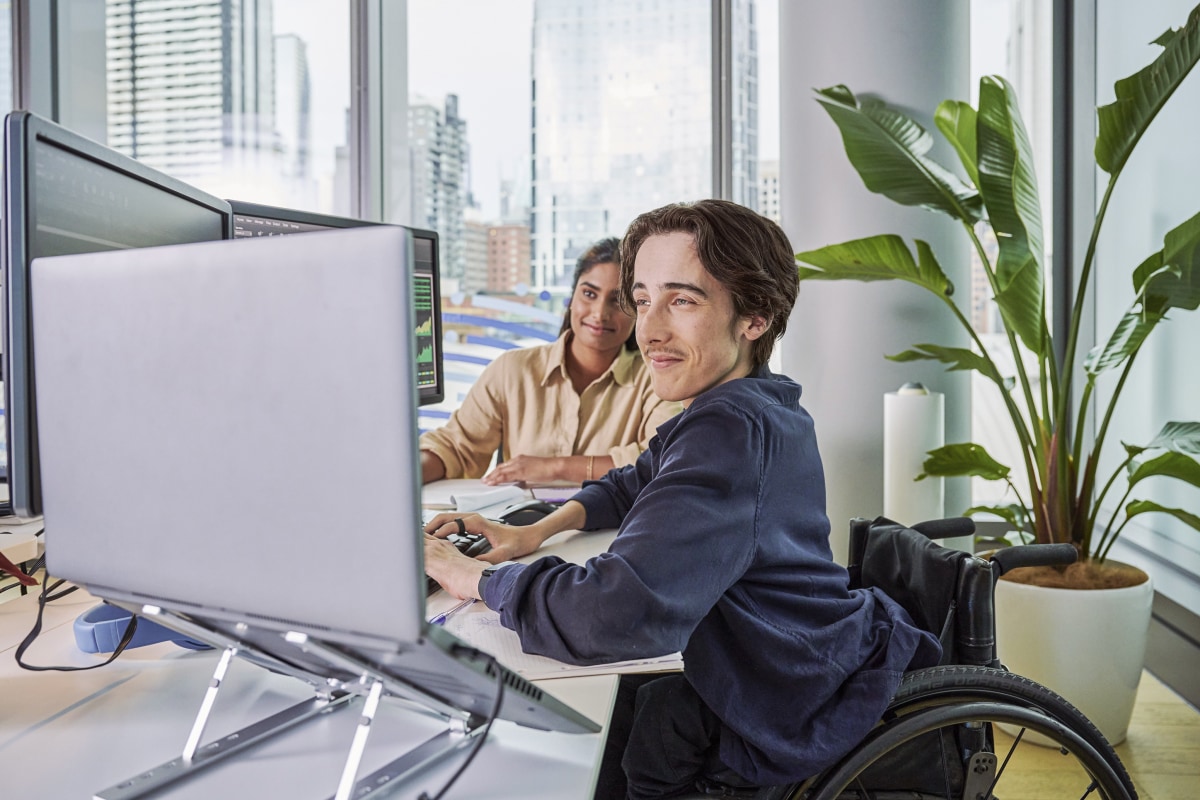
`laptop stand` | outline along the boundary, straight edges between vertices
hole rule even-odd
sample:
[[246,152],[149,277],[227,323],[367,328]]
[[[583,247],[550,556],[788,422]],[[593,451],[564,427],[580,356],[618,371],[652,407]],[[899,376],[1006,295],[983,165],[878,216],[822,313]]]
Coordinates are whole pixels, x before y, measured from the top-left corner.
[[[180,756],[179,756],[95,793],[96,800],[135,800],[185,778],[307,720],[351,706],[353,698],[366,696],[336,791],[328,800],[362,800],[459,750],[486,729],[482,719],[453,708],[418,689],[381,674],[372,666],[299,632],[288,633],[284,639],[343,671],[359,675],[355,682],[334,681],[284,661],[256,647],[235,640],[220,631],[209,629],[179,614],[149,605],[131,611],[145,617],[169,618],[168,626],[196,639],[224,648]],[[314,687],[314,696],[209,743],[200,743],[229,666],[235,657],[304,681]],[[447,728],[368,775],[358,780],[358,771],[374,718],[384,690],[426,712],[432,711],[447,718]]]

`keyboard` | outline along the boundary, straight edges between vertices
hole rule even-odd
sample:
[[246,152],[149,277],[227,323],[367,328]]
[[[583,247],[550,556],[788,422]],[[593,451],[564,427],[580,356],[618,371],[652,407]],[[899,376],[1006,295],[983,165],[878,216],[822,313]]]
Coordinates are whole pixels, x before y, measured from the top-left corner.
[[[454,544],[459,551],[467,556],[474,557],[489,552],[492,544],[481,534],[467,532],[462,534],[451,534],[445,538]],[[427,597],[441,588],[440,584],[431,577],[427,576]]]

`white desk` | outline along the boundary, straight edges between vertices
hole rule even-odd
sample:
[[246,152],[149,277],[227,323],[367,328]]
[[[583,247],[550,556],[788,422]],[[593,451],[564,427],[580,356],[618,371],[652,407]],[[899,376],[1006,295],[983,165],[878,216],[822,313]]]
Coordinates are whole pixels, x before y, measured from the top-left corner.
[[[0,604],[0,772],[6,797],[39,798],[86,797],[180,754],[216,663],[217,653],[185,651],[170,643],[129,650],[110,665],[86,672],[29,672],[17,667],[12,652],[33,624],[37,599],[32,595]],[[334,794],[359,716],[353,709],[344,709],[304,723],[159,792],[155,797],[183,798],[246,797],[328,798]],[[551,800],[590,799],[603,746],[603,733],[587,735],[548,734],[498,720],[480,753],[446,796],[450,798],[543,798]],[[311,696],[307,684],[234,659],[219,696],[203,740],[210,741]],[[360,770],[360,778],[445,728],[441,719],[386,699],[376,716]],[[96,601],[79,592],[47,606],[42,635],[24,656],[28,663],[85,666],[103,659],[76,649],[71,626],[76,616]],[[538,685],[599,722],[607,722],[615,694],[617,676],[605,675],[538,681]],[[463,751],[396,786],[386,798],[412,798],[439,790],[466,755]],[[552,551],[566,558],[585,558],[606,547],[610,536],[562,534]]]
[[20,564],[37,558],[41,553],[42,540],[39,534],[42,528],[42,522],[40,518],[17,522],[6,522],[0,526],[0,553],[16,564]]

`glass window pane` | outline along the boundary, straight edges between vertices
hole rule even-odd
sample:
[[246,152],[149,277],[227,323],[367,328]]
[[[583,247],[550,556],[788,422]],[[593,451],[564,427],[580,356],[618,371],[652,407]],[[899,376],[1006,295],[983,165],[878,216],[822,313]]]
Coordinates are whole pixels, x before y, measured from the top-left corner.
[[[13,108],[12,87],[12,53],[11,2],[0,2],[0,106],[5,113]],[[7,453],[6,449],[3,399],[5,394],[0,390],[0,464],[5,468],[5,474],[0,477],[0,502],[8,501],[9,497],[7,478]],[[0,322],[3,316],[0,312]]]
[[[448,386],[447,409],[455,407],[482,366],[504,348],[552,340],[558,333],[576,258],[600,237],[621,235],[635,215],[668,202],[712,196],[711,4],[689,0],[458,0],[408,0],[409,127],[413,225],[437,230],[441,236]],[[741,90],[735,95],[734,144],[744,203],[757,206],[757,71],[752,0],[736,0],[734,33]]]
[[4,0],[0,5],[0,107],[6,112],[13,108],[13,98],[12,93],[13,77],[12,68],[13,48],[11,22],[11,2]]
[[[111,147],[218,196],[340,214],[350,213],[346,134],[350,94],[349,5],[312,0],[277,0],[273,3],[232,0],[159,0],[154,3],[108,0],[104,6],[102,79],[91,78],[74,68],[60,82],[60,107],[63,124],[104,140]],[[59,41],[89,47],[98,35],[83,13],[60,15]],[[105,103],[96,104],[95,93],[105,96]]]
[[[1194,157],[1195,132],[1200,122],[1200,84],[1192,74],[1182,83],[1138,144],[1125,167],[1108,208],[1095,265],[1097,338],[1104,343],[1133,301],[1131,277],[1135,268],[1153,253],[1164,249],[1164,235],[1200,210],[1195,187],[1200,184],[1200,161]],[[1176,309],[1153,331],[1138,356],[1124,385],[1107,438],[1106,457],[1099,474],[1107,478],[1125,455],[1119,443],[1147,444],[1167,421],[1196,421],[1200,376],[1195,368],[1195,344],[1200,338],[1200,314]],[[1134,5],[1105,0],[1097,4],[1096,23],[1097,106],[1114,102],[1114,83],[1148,66],[1162,49],[1151,44],[1165,29],[1182,27],[1195,3],[1184,0],[1162,0]],[[1200,578],[1200,538],[1189,526],[1166,514],[1146,514],[1133,518],[1122,537],[1143,543],[1162,558]],[[1138,484],[1131,499],[1145,499],[1200,514],[1200,489],[1178,480],[1152,479]],[[1097,392],[1098,408],[1107,409],[1119,370],[1113,370],[1101,377]],[[1114,504],[1123,492],[1115,490],[1110,493],[1108,512],[1124,516]],[[1097,171],[1097,182],[1101,193],[1109,175]]]

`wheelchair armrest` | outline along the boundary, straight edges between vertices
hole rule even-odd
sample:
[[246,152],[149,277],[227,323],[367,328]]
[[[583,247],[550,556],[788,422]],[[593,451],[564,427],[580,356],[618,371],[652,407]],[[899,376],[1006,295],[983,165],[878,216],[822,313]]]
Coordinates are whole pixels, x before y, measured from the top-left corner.
[[1078,557],[1078,552],[1074,545],[1063,543],[1058,544],[1041,544],[1019,545],[999,549],[992,554],[991,560],[996,577],[1016,568],[1026,566],[1042,566],[1067,565],[1075,562]]

